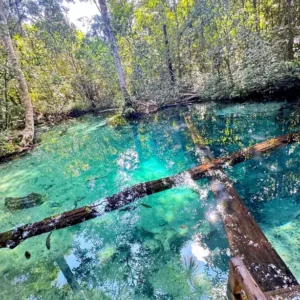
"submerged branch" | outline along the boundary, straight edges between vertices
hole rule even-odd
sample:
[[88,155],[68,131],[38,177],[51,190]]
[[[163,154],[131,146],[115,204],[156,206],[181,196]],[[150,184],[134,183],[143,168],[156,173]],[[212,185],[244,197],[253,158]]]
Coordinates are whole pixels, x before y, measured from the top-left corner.
[[260,156],[283,146],[296,142],[300,140],[300,130],[289,134],[274,138],[268,140],[245,149],[235,152],[230,155],[217,159],[211,161],[175,175],[134,185],[102,200],[101,203],[74,209],[45,219],[31,224],[27,224],[6,232],[0,233],[0,248],[14,248],[27,239],[31,237],[55,230],[78,224],[106,213],[117,209],[145,196],[169,189],[180,184],[186,175],[194,180],[200,179],[205,176],[210,176],[208,171],[229,165],[234,165],[256,156]]

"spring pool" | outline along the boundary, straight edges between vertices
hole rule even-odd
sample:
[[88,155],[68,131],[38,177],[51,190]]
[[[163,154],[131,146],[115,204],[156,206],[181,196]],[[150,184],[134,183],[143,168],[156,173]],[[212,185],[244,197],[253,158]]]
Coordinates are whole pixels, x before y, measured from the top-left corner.
[[[198,189],[188,182],[182,186],[143,198],[122,210],[116,211],[78,225],[52,232],[49,251],[46,246],[47,234],[28,239],[14,249],[0,249],[0,296],[5,299],[225,299],[228,265],[230,253],[226,236],[221,221],[214,215],[215,203],[207,178],[197,181]],[[138,122],[108,121],[102,117],[88,116],[45,130],[40,130],[41,145],[26,156],[0,166],[0,232],[25,224],[40,220],[51,215],[92,203],[98,199],[113,194],[133,184],[171,175],[192,167],[198,164],[197,152],[183,118],[188,115],[216,157],[224,155],[275,136],[300,129],[298,109],[285,103],[267,103],[263,104],[229,105],[199,105],[162,111]],[[248,161],[226,169],[226,173],[235,183],[235,187],[266,235],[298,280],[300,280],[300,149],[298,143],[275,151],[265,157]],[[8,207],[4,199],[8,197],[22,197],[33,193],[42,195],[43,201],[34,207],[14,209]]]

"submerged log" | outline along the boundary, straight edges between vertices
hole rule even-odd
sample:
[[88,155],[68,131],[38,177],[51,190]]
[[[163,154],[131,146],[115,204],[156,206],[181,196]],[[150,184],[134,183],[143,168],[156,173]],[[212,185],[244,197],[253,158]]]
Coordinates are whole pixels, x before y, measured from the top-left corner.
[[13,197],[9,197],[5,198],[5,206],[10,210],[19,210],[29,208],[43,204],[45,201],[45,197],[42,195],[36,193],[32,193],[24,197],[16,197],[18,198]]
[[[211,187],[221,213],[230,248],[234,256],[242,257],[244,263],[263,292],[271,291],[279,288],[290,287],[298,284],[298,282],[284,262],[269,242],[259,226],[253,218],[248,210],[243,203],[238,194],[231,181],[221,169],[211,171]],[[194,144],[199,147],[205,159],[211,161],[214,157],[211,151],[204,143],[205,142],[191,122],[189,118],[186,118],[186,122],[191,134]],[[253,297],[250,299],[266,299]]]
[[[39,235],[50,231],[64,228],[69,226],[78,224],[101,215],[105,212],[109,212],[117,209],[134,201],[139,198],[169,189],[178,185],[187,177],[196,180],[206,176],[210,176],[208,171],[229,165],[234,165],[256,156],[260,156],[273,150],[300,140],[300,131],[299,131],[268,140],[245,149],[232,153],[232,154],[195,167],[184,172],[172,176],[137,184],[104,199],[100,204],[96,204],[79,208],[59,214],[31,224],[27,224],[6,232],[0,233],[0,248],[14,248],[27,238]],[[102,208],[103,202],[105,205],[103,210]]]

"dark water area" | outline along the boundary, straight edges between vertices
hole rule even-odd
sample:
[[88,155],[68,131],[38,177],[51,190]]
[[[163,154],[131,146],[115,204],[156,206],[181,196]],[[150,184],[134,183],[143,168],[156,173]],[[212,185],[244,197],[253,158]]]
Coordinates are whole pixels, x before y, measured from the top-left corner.
[[[207,179],[202,179],[195,183],[187,178],[176,188],[140,199],[129,207],[77,225],[53,232],[47,249],[47,234],[28,239],[13,250],[0,249],[0,295],[5,299],[225,299],[228,267],[230,252],[223,226],[216,213],[216,205]],[[300,129],[299,106],[291,107],[283,102],[274,103],[223,105],[210,104],[168,109],[139,121],[129,122],[122,126],[113,126],[101,117],[86,116],[58,126],[41,134],[42,142],[38,148],[22,158],[0,166],[0,232],[27,223],[37,221],[54,214],[92,203],[134,184],[175,174],[197,165],[200,159],[185,122],[185,117],[189,117],[216,158],[270,138]],[[300,203],[299,144],[293,144],[258,159],[254,159],[226,169],[237,190],[264,232],[296,277],[300,281]],[[6,197],[23,197],[33,193],[41,195],[43,200],[34,206],[12,210],[4,203]]]

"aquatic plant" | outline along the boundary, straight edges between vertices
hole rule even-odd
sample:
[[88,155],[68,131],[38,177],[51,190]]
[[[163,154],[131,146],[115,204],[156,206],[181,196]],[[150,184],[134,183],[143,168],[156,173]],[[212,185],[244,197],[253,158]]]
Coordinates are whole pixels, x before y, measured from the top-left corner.
[[192,282],[192,280],[195,274],[199,269],[199,263],[195,257],[193,256],[184,256],[183,259],[183,264],[185,269],[187,273],[187,275],[190,281]]

